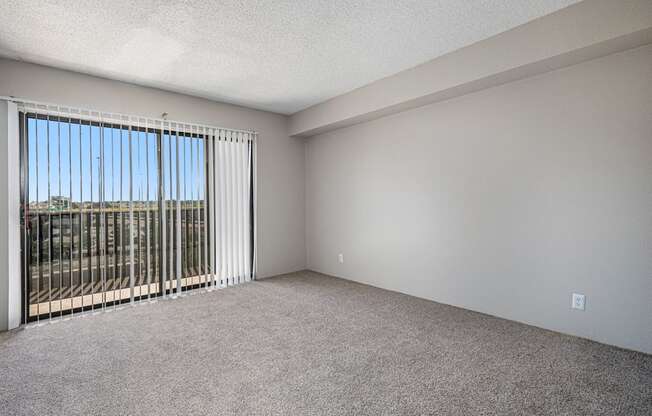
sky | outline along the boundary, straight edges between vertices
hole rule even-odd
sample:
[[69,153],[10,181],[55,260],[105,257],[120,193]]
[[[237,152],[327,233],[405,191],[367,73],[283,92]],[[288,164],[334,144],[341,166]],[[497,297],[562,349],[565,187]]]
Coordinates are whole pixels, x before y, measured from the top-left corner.
[[[130,201],[130,170],[133,170],[133,201],[158,200],[157,134],[153,133],[138,132],[121,129],[28,118],[27,130],[28,134],[29,202],[48,200],[48,183],[50,196],[61,196],[71,198],[73,202],[86,201]],[[202,139],[183,137],[170,136],[166,134],[162,140],[163,167],[165,174],[164,190],[166,199],[177,199],[176,179],[178,174],[181,181],[180,200],[193,200],[204,199],[204,188],[204,151]],[[179,148],[179,165],[177,170],[176,162],[177,144]],[[130,169],[130,150],[132,155]]]

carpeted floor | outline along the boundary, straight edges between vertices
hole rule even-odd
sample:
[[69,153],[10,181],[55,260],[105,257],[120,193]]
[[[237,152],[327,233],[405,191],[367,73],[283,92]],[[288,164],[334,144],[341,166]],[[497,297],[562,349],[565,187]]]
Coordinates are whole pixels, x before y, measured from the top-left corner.
[[652,415],[652,356],[620,349],[311,272],[300,272],[215,292],[195,294],[176,301],[161,301],[0,335],[0,415],[340,415]]

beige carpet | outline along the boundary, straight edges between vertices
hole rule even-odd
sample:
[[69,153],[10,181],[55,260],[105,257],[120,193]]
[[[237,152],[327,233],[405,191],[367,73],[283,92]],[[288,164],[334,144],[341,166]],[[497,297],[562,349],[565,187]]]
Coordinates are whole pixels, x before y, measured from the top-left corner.
[[652,415],[652,356],[628,351],[310,272],[304,272],[269,279],[224,290],[105,313],[0,335],[0,414],[5,415],[375,415]]

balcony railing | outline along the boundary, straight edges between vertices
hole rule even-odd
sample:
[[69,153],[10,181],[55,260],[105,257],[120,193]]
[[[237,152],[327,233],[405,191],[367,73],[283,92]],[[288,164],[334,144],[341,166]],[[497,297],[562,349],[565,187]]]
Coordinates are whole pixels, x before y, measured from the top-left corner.
[[[28,321],[40,316],[69,313],[74,310],[91,310],[101,306],[117,304],[135,298],[158,296],[164,292],[176,291],[177,283],[176,279],[161,279],[161,248],[164,243],[169,263],[167,270],[176,270],[177,239],[175,233],[180,229],[182,250],[181,261],[181,286],[183,290],[207,283],[203,245],[205,241],[203,207],[196,202],[181,202],[181,227],[176,227],[177,216],[171,213],[175,208],[168,207],[166,225],[169,238],[163,243],[159,232],[160,212],[158,204],[138,202],[130,211],[128,204],[110,204],[101,208],[89,203],[77,204],[42,203],[33,205],[28,212],[26,259],[28,278]],[[134,263],[133,290],[131,283],[131,263],[130,230],[133,236]],[[129,215],[133,215],[134,230],[130,229]]]

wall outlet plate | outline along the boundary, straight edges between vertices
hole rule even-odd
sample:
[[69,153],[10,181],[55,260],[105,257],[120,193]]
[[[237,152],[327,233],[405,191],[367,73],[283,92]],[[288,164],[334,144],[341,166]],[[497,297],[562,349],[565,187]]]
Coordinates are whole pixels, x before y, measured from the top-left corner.
[[573,293],[572,296],[572,303],[571,305],[572,309],[585,310],[585,295],[581,294]]
[[339,254],[338,255],[338,262],[340,263],[344,263],[344,257],[342,253],[341,253]]

